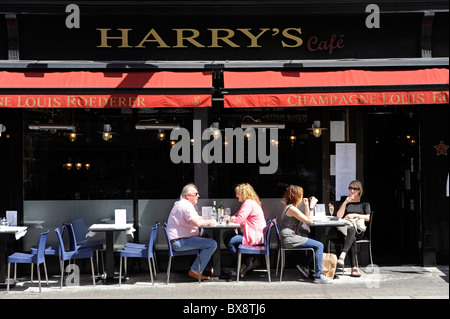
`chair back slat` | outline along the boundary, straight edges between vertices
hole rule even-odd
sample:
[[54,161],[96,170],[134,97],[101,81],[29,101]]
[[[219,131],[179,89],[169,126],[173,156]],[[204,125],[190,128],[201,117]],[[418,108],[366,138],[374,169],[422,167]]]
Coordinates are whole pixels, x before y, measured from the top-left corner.
[[159,223],[156,223],[154,227],[152,228],[150,236],[149,241],[147,248],[147,258],[152,258],[154,253],[155,242],[156,240]]
[[[64,223],[62,229],[67,229],[67,230],[69,234],[69,248],[72,252],[73,251],[77,249],[77,240],[74,228],[72,223]],[[61,233],[62,238],[63,237],[63,233]]]
[[167,240],[168,246],[169,257],[173,257],[173,253],[172,246],[170,242],[170,241],[167,230],[167,223],[165,223],[163,227],[164,232]]
[[269,219],[267,221],[266,227],[264,231],[264,246],[267,246],[270,240],[270,234],[272,225],[272,221],[273,220]]
[[[64,259],[65,261],[66,253],[64,243],[61,232],[59,228],[55,228],[55,232],[56,232],[59,244],[59,253],[63,261]],[[62,229],[66,228],[65,227],[63,224]]]
[[36,257],[36,264],[40,264],[44,262],[45,260],[45,247],[47,238],[49,231],[48,229],[47,231],[40,234],[40,239],[38,245]]

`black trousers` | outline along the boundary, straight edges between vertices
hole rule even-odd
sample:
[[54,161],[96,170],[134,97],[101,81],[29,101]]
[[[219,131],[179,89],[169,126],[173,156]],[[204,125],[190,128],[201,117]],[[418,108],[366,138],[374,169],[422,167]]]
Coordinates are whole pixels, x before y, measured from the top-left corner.
[[357,256],[356,235],[356,231],[354,227],[347,227],[347,235],[345,235],[340,231],[336,228],[330,229],[328,235],[328,239],[337,244],[339,244],[342,246],[341,251],[346,253],[349,257],[350,263],[352,267],[357,267],[357,262],[356,260]]

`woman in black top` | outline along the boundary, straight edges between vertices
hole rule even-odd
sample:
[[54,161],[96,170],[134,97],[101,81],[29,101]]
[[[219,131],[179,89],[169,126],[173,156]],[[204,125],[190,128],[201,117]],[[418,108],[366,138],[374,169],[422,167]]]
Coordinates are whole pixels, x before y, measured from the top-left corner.
[[[342,198],[340,207],[336,214],[338,218],[354,219],[355,218],[363,218],[367,223],[370,219],[370,213],[371,211],[369,203],[360,201],[363,191],[362,184],[359,180],[355,180],[349,183],[349,191],[350,195],[344,199]],[[343,247],[339,258],[337,267],[343,270],[344,266],[344,261],[348,252],[352,269],[351,276],[356,277],[361,277],[357,267],[356,258],[357,251],[356,248],[356,231],[354,227],[347,227],[347,236],[340,232],[338,232],[339,236],[343,241]]]

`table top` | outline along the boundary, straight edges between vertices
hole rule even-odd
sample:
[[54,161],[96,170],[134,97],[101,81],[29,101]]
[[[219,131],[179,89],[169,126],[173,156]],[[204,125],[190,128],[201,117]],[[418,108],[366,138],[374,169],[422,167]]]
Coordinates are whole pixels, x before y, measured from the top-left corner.
[[130,229],[134,226],[131,223],[123,225],[124,224],[105,224],[101,223],[103,224],[94,224],[89,227],[89,231],[97,232],[98,231],[121,231]]
[[328,219],[318,220],[315,221],[311,224],[308,225],[311,227],[330,226],[344,226],[348,225],[348,222],[346,220],[342,219],[333,220],[326,218]]
[[231,223],[227,224],[217,224],[214,226],[199,226],[199,228],[208,229],[232,229],[241,227],[241,225],[237,223]]
[[27,230],[27,227],[25,226],[0,226],[0,233],[14,233]]
[[16,240],[24,236],[27,232],[27,226],[0,226],[0,233],[7,234],[15,234]]

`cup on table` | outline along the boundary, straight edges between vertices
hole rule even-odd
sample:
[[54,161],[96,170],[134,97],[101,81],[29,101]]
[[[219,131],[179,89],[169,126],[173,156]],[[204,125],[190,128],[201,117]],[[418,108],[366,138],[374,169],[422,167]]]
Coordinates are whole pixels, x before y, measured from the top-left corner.
[[225,208],[224,219],[225,223],[228,224],[230,223],[231,209],[229,208]]

